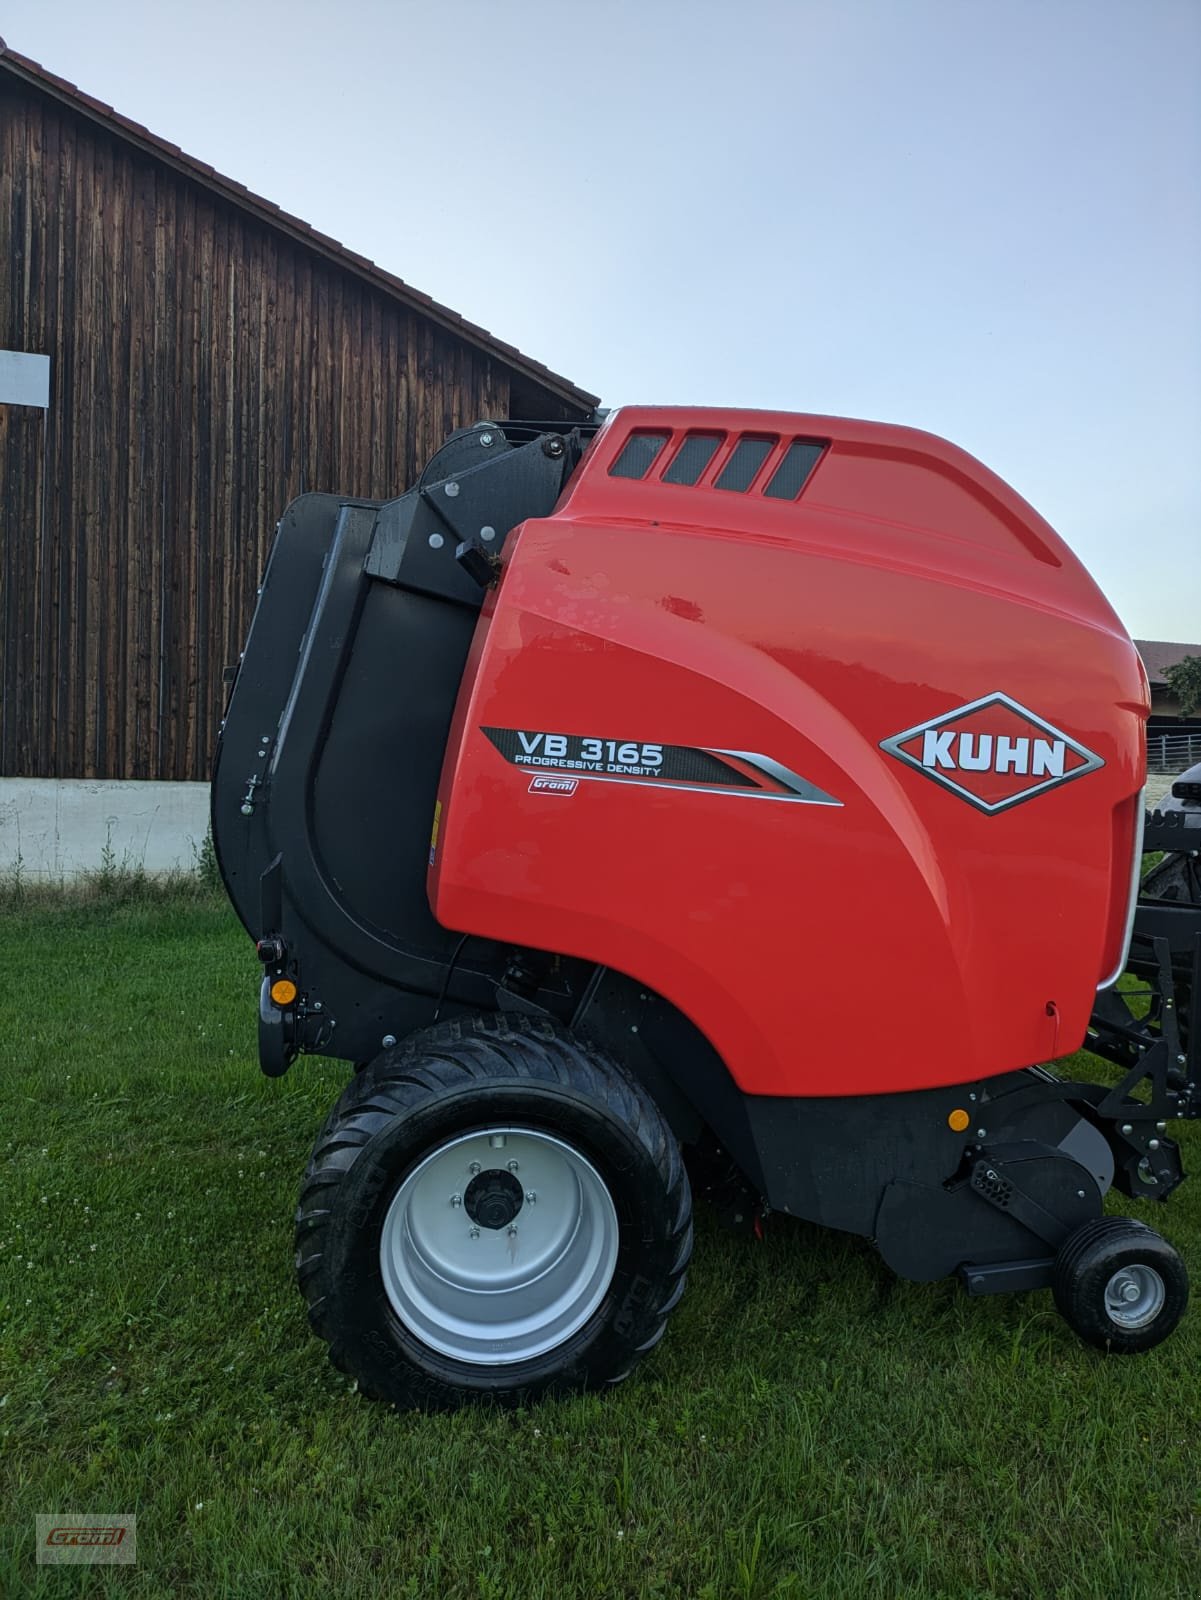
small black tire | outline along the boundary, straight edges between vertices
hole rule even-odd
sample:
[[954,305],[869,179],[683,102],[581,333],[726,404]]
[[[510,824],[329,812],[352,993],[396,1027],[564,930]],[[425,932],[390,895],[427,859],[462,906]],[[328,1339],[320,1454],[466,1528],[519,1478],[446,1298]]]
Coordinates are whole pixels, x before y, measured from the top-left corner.
[[[444,1409],[481,1399],[514,1406],[547,1394],[601,1387],[620,1381],[658,1343],[683,1291],[692,1244],[692,1197],[676,1139],[647,1090],[610,1058],[548,1020],[469,1015],[419,1032],[379,1056],[350,1081],[316,1140],[296,1212],[296,1270],[313,1329],[328,1345],[332,1364],[357,1380],[360,1392],[402,1408]],[[523,1280],[509,1272],[528,1240],[530,1265]],[[541,1193],[524,1185],[540,1162],[547,1185]],[[497,1138],[523,1161],[502,1164]],[[513,1291],[515,1312],[505,1321],[503,1294]],[[557,1299],[545,1282],[567,1285]]]
[[1061,1246],[1054,1265],[1052,1286],[1055,1302],[1062,1316],[1083,1341],[1107,1352],[1129,1354],[1150,1350],[1169,1336],[1182,1317],[1189,1298],[1188,1274],[1179,1254],[1164,1238],[1141,1222],[1123,1217],[1099,1217],[1080,1226]]

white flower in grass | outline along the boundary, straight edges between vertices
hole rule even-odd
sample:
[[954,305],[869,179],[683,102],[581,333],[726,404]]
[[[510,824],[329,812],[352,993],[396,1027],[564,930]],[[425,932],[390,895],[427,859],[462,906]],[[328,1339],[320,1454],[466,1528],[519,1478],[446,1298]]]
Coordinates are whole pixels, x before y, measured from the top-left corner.
[[204,1501],[197,1501],[194,1506],[194,1510],[198,1512],[204,1510]]

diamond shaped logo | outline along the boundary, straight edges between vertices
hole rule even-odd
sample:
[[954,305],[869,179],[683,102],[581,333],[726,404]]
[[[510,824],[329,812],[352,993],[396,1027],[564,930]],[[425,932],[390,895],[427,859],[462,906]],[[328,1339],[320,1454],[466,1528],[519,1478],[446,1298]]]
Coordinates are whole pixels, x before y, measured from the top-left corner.
[[1103,760],[1088,748],[1002,692],[995,692],[884,740],[880,747],[985,813],[998,813],[1104,766]]

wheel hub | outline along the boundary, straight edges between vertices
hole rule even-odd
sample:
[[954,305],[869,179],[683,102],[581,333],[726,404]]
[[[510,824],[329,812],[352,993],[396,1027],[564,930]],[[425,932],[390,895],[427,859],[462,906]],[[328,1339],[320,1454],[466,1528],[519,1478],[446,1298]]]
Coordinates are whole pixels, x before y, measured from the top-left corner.
[[494,1168],[480,1173],[471,1179],[464,1194],[464,1204],[467,1214],[474,1223],[494,1231],[507,1227],[515,1218],[523,1205],[524,1197],[522,1186],[510,1171]]
[[1164,1304],[1166,1293],[1163,1279],[1153,1267],[1140,1264],[1132,1264],[1121,1268],[1111,1276],[1105,1290],[1105,1302],[1107,1315],[1115,1324],[1125,1329],[1141,1328],[1155,1319]]

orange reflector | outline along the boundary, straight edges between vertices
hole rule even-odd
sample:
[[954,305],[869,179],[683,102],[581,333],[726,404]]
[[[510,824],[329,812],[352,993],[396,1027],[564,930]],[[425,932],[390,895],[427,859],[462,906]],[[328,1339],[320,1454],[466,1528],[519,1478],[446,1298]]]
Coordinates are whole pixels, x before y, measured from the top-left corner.
[[948,1116],[948,1125],[955,1132],[961,1132],[968,1128],[970,1121],[968,1111],[961,1109],[955,1109]]
[[271,999],[278,1006],[288,1006],[296,999],[298,991],[295,983],[287,979],[280,979],[273,983],[270,990]]

